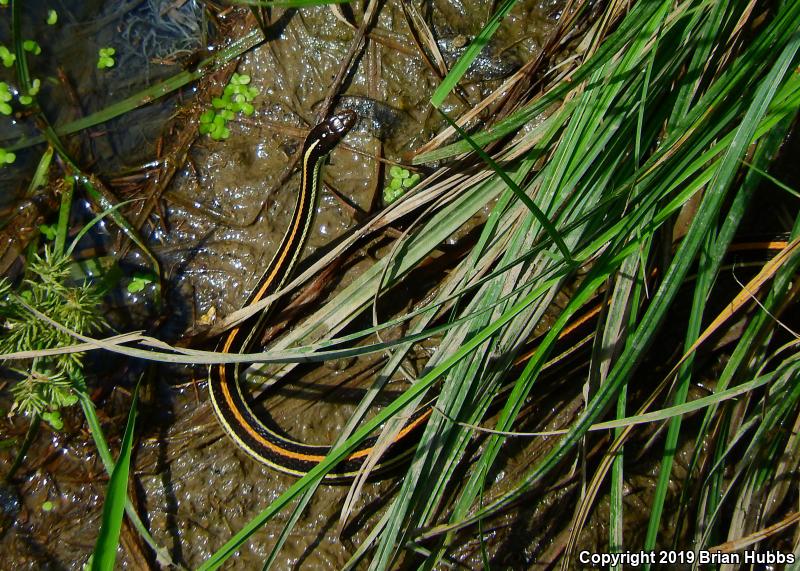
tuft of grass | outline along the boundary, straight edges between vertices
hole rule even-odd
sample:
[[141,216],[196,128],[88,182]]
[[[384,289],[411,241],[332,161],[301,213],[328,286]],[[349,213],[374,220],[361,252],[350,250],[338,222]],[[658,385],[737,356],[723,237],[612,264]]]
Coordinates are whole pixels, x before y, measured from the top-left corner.
[[[688,355],[697,350],[706,301],[715,293],[725,253],[745,213],[755,179],[741,186],[742,162],[754,148],[760,170],[768,171],[775,148],[768,141],[781,138],[796,115],[800,98],[800,79],[797,75],[800,5],[785,2],[771,12],[745,11],[744,6],[718,3],[634,2],[627,11],[612,2],[591,30],[580,65],[564,73],[567,77],[520,102],[504,120],[473,133],[459,132],[461,140],[417,160],[440,160],[467,152],[464,161],[488,165],[465,182],[439,182],[431,199],[450,197],[402,238],[393,255],[383,259],[276,345],[276,350],[314,338],[323,329],[333,336],[405,276],[479,205],[500,197],[472,251],[447,277],[458,284],[444,296],[456,298],[436,318],[447,323],[437,350],[411,388],[336,446],[325,460],[250,521],[200,567],[218,569],[263,524],[314,490],[322,475],[381,424],[420,400],[435,384],[437,410],[429,422],[398,491],[347,567],[392,568],[415,552],[419,569],[439,568],[473,530],[529,495],[555,483],[559,467],[583,458],[588,430],[609,414],[626,424],[635,405],[637,418],[659,401],[664,415],[644,416],[650,424],[668,419],[659,480],[669,482],[675,443],[695,440],[678,420],[697,406],[711,411],[731,400],[730,385],[712,389],[714,396],[690,406],[687,400],[696,365],[689,356],[678,364],[676,388],[664,397],[665,380],[642,405],[641,366],[681,301],[678,293],[691,283],[697,315],[686,327],[682,344]],[[795,389],[786,382],[798,365],[787,349],[778,353],[760,351],[761,372],[738,379],[751,422],[721,434],[718,452],[692,479],[708,483],[688,525],[699,533],[691,544],[677,543],[681,550],[713,548],[711,531],[728,505],[758,506],[756,488],[776,479],[779,453],[797,443],[770,430],[797,417]],[[544,373],[556,342],[572,319],[610,287],[607,311],[595,331],[593,357],[585,376],[566,388],[586,404],[500,494],[486,484],[501,470],[504,447],[527,403],[546,380]],[[613,508],[608,544],[618,551],[670,544],[676,537],[664,536],[664,485],[657,486],[650,535],[642,546],[625,536],[626,508],[622,500],[629,451],[621,445],[638,432],[624,423],[610,426],[617,439],[593,481],[593,491],[573,521],[576,535],[594,509],[593,499],[612,465]],[[514,358],[558,292],[580,267],[586,268],[572,295],[520,372],[513,368]],[[743,488],[722,478],[736,442],[752,433],[758,439],[747,459],[765,458],[757,470],[737,462]],[[663,263],[659,252],[670,251],[673,218],[693,197],[699,202],[684,237]],[[470,452],[479,424],[496,430]],[[753,430],[764,406],[772,407],[765,430]],[[456,72],[437,93],[436,106],[457,82]],[[561,560],[566,569],[574,563],[573,541]],[[753,342],[743,339],[736,346],[752,359]],[[417,197],[412,193],[391,206],[399,210]],[[408,346],[398,343],[391,356],[403,356]],[[752,30],[747,42],[736,41],[744,28]],[[777,397],[759,391],[773,382]],[[741,521],[738,530],[758,529]],[[786,303],[786,286],[776,303]]]

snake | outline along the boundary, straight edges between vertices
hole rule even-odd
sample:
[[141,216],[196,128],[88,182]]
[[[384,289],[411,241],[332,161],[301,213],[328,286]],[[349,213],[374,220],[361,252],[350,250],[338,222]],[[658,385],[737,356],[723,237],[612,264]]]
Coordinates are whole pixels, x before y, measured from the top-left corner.
[[[208,386],[212,407],[221,426],[238,447],[257,461],[277,471],[297,477],[302,477],[322,461],[331,450],[330,446],[308,444],[294,440],[258,417],[249,405],[243,389],[244,371],[240,363],[220,363],[210,367]],[[313,220],[319,194],[321,168],[326,158],[357,122],[358,115],[353,110],[345,110],[328,117],[310,130],[304,142],[300,157],[301,183],[289,224],[277,249],[245,305],[250,306],[278,291],[291,275],[304,249]],[[398,465],[414,448],[413,434],[426,422],[432,412],[430,407],[416,411],[408,420],[372,470],[374,474],[382,473]],[[216,351],[226,354],[246,353],[258,344],[269,312],[263,311],[254,315],[228,331],[219,341]],[[325,480],[331,482],[351,480],[358,474],[365,460],[373,450],[377,437],[367,439],[325,476]]]

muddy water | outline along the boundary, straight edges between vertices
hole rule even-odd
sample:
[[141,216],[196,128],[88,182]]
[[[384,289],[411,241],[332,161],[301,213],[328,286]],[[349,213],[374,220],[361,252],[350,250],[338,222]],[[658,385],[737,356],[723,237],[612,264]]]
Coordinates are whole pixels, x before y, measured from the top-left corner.
[[[295,199],[300,177],[288,169],[349,47],[354,33],[325,7],[288,12],[275,39],[246,54],[236,71],[249,75],[260,94],[254,102],[256,114],[230,122],[231,137],[223,143],[200,137],[165,195],[169,230],[153,229],[147,237],[160,258],[171,288],[174,314],[199,317],[213,308],[219,316],[240,308],[281,239]],[[205,369],[190,370],[162,372],[156,391],[143,405],[140,442],[136,457],[136,503],[157,540],[179,563],[195,568],[295,480],[253,462],[222,434],[210,409],[204,385]],[[86,561],[96,536],[106,479],[76,415],[61,436],[44,429],[16,486],[2,492],[5,519],[17,520],[0,538],[0,567],[78,569]],[[371,40],[343,91],[354,102],[374,99],[386,107],[390,125],[360,125],[331,155],[324,179],[352,205],[367,212],[384,182],[373,157],[381,147],[386,158],[396,161],[434,135],[442,125],[427,102],[438,81],[417,56],[402,13],[396,3],[385,3],[377,20],[387,43]],[[360,398],[377,364],[364,360],[336,369],[323,366],[302,370],[261,404],[291,436],[314,443],[332,443]],[[340,534],[336,518],[347,488],[327,485],[318,492],[285,545],[277,569],[329,569],[343,566],[375,521],[397,482],[387,479],[368,484],[350,525]],[[473,104],[496,87],[501,76],[535,55],[554,25],[559,3],[549,0],[521,2],[501,28],[481,68],[470,73],[463,89]],[[98,45],[117,45],[121,55],[137,63],[136,53],[158,66],[142,66],[140,76],[156,77],[172,57],[193,49],[191,41],[164,51],[159,30],[149,33],[147,7],[158,8],[157,1],[103,7],[115,27],[98,26]],[[455,58],[464,39],[479,31],[495,4],[490,1],[436,1],[427,15]],[[93,148],[108,172],[146,160],[156,135],[138,112],[128,117],[128,131],[115,122],[107,145]],[[306,255],[322,249],[357,223],[352,208],[325,190],[322,195]],[[285,521],[283,515],[260,530],[230,563],[230,569],[258,569]],[[126,393],[117,390],[103,409],[109,436],[116,443],[114,431],[125,422]],[[97,98],[122,96],[142,79],[126,83],[117,73],[114,94],[97,92]],[[24,422],[8,422],[9,434],[24,435]],[[176,15],[171,25],[190,31],[192,22]],[[123,568],[139,568],[128,550],[123,555]],[[464,108],[453,99],[447,109],[459,114]],[[173,98],[159,112],[170,112],[179,101]],[[50,512],[41,509],[46,497],[55,503]],[[10,462],[10,451],[0,450],[2,462]]]

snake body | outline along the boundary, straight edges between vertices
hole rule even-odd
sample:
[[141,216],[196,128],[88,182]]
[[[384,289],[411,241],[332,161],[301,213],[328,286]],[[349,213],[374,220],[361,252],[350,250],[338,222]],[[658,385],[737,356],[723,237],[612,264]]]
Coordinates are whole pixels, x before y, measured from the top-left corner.
[[[241,387],[242,367],[238,364],[221,364],[210,367],[209,392],[213,408],[223,429],[238,446],[256,460],[278,471],[299,477],[304,475],[321,461],[330,450],[329,446],[311,445],[296,441],[268,426],[256,416],[249,405]],[[353,111],[345,111],[330,117],[312,129],[305,140],[301,157],[301,186],[289,225],[276,252],[246,305],[253,304],[277,291],[290,276],[305,245],[316,207],[320,182],[320,172],[325,158],[355,124],[357,117]],[[268,312],[262,312],[253,316],[228,332],[220,341],[218,351],[225,353],[245,353],[257,343]],[[382,471],[397,464],[413,447],[408,437],[427,420],[430,414],[429,408],[414,415],[400,432],[380,463],[375,467],[375,471]],[[325,477],[331,482],[354,478],[376,441],[374,437],[367,440]]]

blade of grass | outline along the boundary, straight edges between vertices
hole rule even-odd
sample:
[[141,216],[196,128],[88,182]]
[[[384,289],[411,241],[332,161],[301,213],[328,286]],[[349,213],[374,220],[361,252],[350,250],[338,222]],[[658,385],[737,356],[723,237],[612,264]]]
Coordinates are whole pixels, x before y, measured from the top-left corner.
[[485,163],[491,167],[495,174],[499,176],[503,181],[526,206],[545,229],[549,236],[557,246],[560,251],[565,263],[569,265],[574,265],[575,261],[555,226],[549,221],[547,217],[536,205],[530,197],[523,191],[519,187],[497,163],[460,127],[443,111],[439,110],[441,114],[450,125],[450,126],[456,130],[460,137],[467,141],[472,148]]
[[134,391],[130,409],[119,456],[111,473],[103,508],[103,514],[100,532],[94,550],[92,560],[92,571],[113,571],[119,544],[119,539],[127,498],[128,483],[138,398],[138,384]]
[[54,154],[54,150],[52,146],[48,146],[43,153],[38,164],[27,190],[27,196],[30,197],[34,196],[39,189],[45,187],[48,181],[49,170],[52,160]]
[[484,47],[486,47],[505,16],[516,3],[516,0],[504,0],[480,32],[473,40],[447,75],[437,88],[431,98],[431,104],[436,108],[440,108],[446,97],[455,87]]
[[[94,405],[88,395],[80,392],[79,401],[100,457],[106,471],[110,475],[112,474],[115,464],[100,424]],[[155,553],[159,562],[163,565],[172,566],[173,562],[167,551],[156,542],[144,525],[130,500],[126,496],[125,505],[125,511],[129,519],[139,534]]]
[[38,432],[41,422],[41,418],[39,414],[35,414],[30,419],[30,424],[22,444],[14,459],[14,460],[8,471],[4,477],[4,482],[11,482],[16,472],[22,464],[26,455]]
[[75,184],[75,178],[67,175],[64,179],[64,190],[61,196],[61,201],[56,231],[56,236],[54,244],[54,253],[59,256],[63,255],[69,228],[69,220],[73,197]]
[[[602,334],[596,337],[595,349],[592,362],[596,364],[600,384],[606,381],[612,362],[618,357],[628,331],[635,326],[644,285],[642,275],[637,269],[643,256],[637,252],[631,256],[622,264],[609,305],[608,314],[602,328]],[[616,453],[613,461],[611,487],[609,501],[609,552],[620,552],[624,551],[624,448],[621,447]],[[615,411],[618,419],[626,417],[627,403],[627,386],[623,386],[618,397]],[[575,522],[572,527],[574,531],[570,541],[571,546],[577,541],[578,532],[583,526],[583,522]],[[622,427],[615,429],[614,437],[619,439],[624,430]],[[564,561],[569,561],[571,550],[568,546]]]

